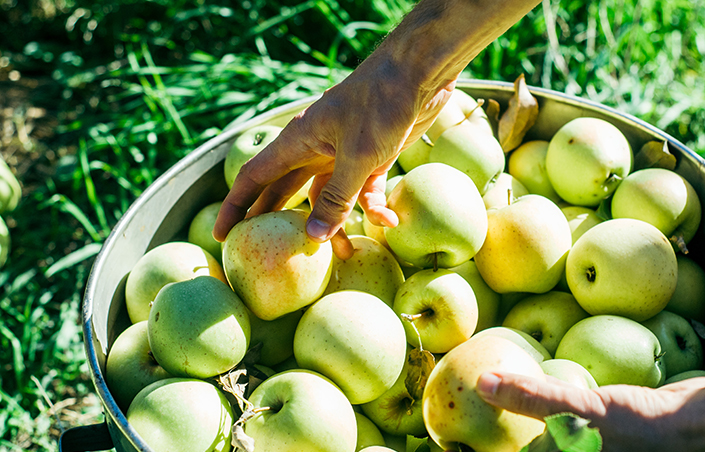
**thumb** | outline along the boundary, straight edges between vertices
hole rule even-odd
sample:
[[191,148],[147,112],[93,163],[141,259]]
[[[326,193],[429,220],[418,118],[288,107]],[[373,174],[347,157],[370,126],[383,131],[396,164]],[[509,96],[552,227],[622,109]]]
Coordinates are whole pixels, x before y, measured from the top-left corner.
[[497,372],[485,372],[479,378],[477,384],[477,392],[486,402],[501,408],[538,419],[542,419],[553,414],[565,412],[571,412],[589,419],[594,419],[595,415],[604,410],[604,406],[600,397],[593,391],[565,385],[550,383],[544,380],[511,373]]

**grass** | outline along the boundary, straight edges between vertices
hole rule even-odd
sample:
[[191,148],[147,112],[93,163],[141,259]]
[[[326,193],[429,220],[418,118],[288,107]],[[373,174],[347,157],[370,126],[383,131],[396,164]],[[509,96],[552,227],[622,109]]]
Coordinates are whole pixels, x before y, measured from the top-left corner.
[[[200,0],[112,0],[98,3],[85,0],[0,0],[0,93],[20,92],[18,106],[6,116],[3,155],[18,174],[24,187],[24,199],[16,211],[3,215],[10,228],[13,249],[0,277],[0,451],[57,450],[56,438],[63,429],[100,420],[101,414],[88,377],[80,327],[80,303],[92,260],[117,220],[152,181],[199,144],[221,132],[231,121],[242,121],[275,106],[322,91],[349,73],[414,4],[409,0],[210,1]],[[598,2],[547,0],[473,61],[465,73],[470,77],[511,81],[524,72],[530,84],[564,91],[608,104],[658,126],[705,155],[705,2],[701,0],[602,0]]]

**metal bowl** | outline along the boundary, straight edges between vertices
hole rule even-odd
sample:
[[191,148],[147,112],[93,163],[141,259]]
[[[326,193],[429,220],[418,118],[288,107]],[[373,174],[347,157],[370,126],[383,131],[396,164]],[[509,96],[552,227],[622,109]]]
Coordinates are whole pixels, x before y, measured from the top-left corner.
[[[118,334],[130,325],[124,302],[124,289],[127,276],[139,258],[151,249],[165,242],[185,238],[190,219],[205,205],[223,199],[227,192],[223,174],[223,161],[235,137],[252,126],[263,124],[285,125],[292,117],[318,98],[312,97],[280,107],[227,130],[195,150],[156,180],[134,203],[116,225],[96,259],[88,280],[83,305],[83,327],[86,353],[93,383],[103,406],[106,424],[80,427],[67,431],[59,442],[63,451],[104,450],[106,445],[113,445],[117,451],[151,451],[127,421],[107,387],[104,374],[107,352]],[[575,118],[587,116],[605,119],[619,128],[626,136],[634,150],[639,150],[644,143],[653,140],[667,141],[678,162],[676,171],[691,182],[701,199],[705,201],[705,161],[690,149],[660,130],[638,119],[597,103],[541,88],[529,88],[540,104],[540,114],[535,126],[528,132],[527,139],[549,139],[562,125]],[[513,84],[490,81],[462,80],[456,86],[475,98],[496,99],[504,109],[514,90]],[[705,240],[702,226],[689,246],[694,256],[702,256]]]

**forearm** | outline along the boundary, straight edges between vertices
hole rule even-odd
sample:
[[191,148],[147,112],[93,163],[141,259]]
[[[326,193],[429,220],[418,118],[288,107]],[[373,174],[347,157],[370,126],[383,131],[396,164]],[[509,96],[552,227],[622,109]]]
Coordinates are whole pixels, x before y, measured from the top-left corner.
[[386,64],[394,71],[401,72],[409,84],[418,88],[423,97],[420,101],[425,102],[440,89],[453,83],[465,66],[487,46],[518,21],[539,3],[539,0],[422,0],[369,58],[363,64]]

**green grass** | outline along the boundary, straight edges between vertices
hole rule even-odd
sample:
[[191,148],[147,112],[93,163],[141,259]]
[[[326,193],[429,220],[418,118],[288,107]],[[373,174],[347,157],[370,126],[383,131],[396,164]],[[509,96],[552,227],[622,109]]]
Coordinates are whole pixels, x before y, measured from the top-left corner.
[[[64,0],[27,2],[0,0],[1,56],[25,78],[42,81],[31,93],[31,101],[59,119],[56,133],[26,152],[34,160],[21,174],[26,196],[17,211],[6,215],[13,242],[12,253],[0,276],[0,450],[57,450],[56,437],[63,429],[101,419],[87,374],[80,327],[80,303],[92,260],[117,220],[152,181],[192,149],[217,134],[232,121],[242,121],[268,109],[321,91],[350,73],[414,3],[408,0],[210,1],[185,0],[113,1]],[[471,63],[466,76],[511,81],[524,72],[530,84],[564,91],[605,103],[651,122],[705,155],[705,1],[605,0],[598,2],[570,1],[543,3]]]

